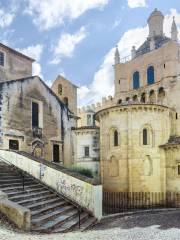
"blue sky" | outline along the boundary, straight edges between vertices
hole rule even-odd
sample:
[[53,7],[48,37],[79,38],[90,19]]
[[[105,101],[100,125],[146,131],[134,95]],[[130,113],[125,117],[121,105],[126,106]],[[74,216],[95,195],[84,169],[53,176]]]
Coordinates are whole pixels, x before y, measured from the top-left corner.
[[165,16],[164,31],[169,36],[173,15],[175,15],[178,28],[180,28],[180,0],[79,0],[0,0],[0,41],[31,56],[37,60],[33,67],[33,73],[40,75],[49,86],[58,74],[62,74],[74,83],[80,87],[78,93],[79,105],[92,103],[100,100],[102,96],[107,96],[113,93],[113,69],[112,67],[113,61],[114,48],[117,43],[122,57],[129,55],[132,45],[137,46],[143,42],[148,34],[147,19],[154,8],[160,9]]

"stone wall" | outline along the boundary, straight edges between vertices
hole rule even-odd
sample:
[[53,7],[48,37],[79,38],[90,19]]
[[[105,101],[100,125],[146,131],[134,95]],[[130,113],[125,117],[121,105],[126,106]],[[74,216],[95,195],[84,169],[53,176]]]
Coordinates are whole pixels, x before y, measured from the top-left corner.
[[68,106],[70,110],[71,111],[75,114],[77,114],[77,87],[68,80],[61,76],[58,76],[54,82],[53,83],[51,88],[56,95],[57,95],[60,100],[66,104],[65,98],[69,99],[68,100]]
[[[2,140],[2,147],[9,150],[9,139],[19,140],[19,150],[31,153],[38,147],[40,152],[40,156],[50,161],[53,161],[53,144],[58,144],[60,148],[60,161],[67,165],[71,165],[72,161],[72,154],[71,127],[74,126],[75,122],[73,118],[69,118],[67,108],[62,104],[61,104],[57,98],[45,84],[37,77],[31,77],[22,81],[16,81],[5,83],[3,84],[2,89],[2,128],[3,133]],[[33,136],[31,108],[32,101],[38,101],[42,107],[41,125],[42,131],[42,137]]]
[[14,50],[0,44],[0,51],[2,51],[5,55],[5,63],[4,67],[2,66],[0,66],[0,82],[10,80],[17,79],[25,77],[28,77],[32,75],[32,63],[34,60],[22,55],[22,54],[15,51]]
[[[101,177],[104,190],[112,191],[155,192],[164,192],[166,189],[166,166],[164,150],[160,149],[159,146],[166,143],[171,135],[175,133],[175,114],[176,113],[166,107],[155,105],[138,105],[119,106],[108,108],[97,113],[97,118],[100,124],[101,162]],[[143,145],[143,130],[145,127],[148,131],[148,141],[147,145]],[[118,133],[118,145],[114,147],[114,138],[113,134],[116,129]]]
[[[87,168],[92,170],[94,173],[99,174],[99,165],[100,157],[99,153],[100,149],[99,140],[99,128],[95,127],[84,127],[80,128],[77,128],[73,130],[74,134],[74,165],[84,167],[82,168]],[[89,147],[89,156],[85,156],[85,147]]]

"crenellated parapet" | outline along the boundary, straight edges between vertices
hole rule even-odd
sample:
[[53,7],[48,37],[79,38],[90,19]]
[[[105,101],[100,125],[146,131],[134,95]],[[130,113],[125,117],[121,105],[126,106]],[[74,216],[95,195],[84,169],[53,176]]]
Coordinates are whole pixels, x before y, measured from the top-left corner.
[[78,108],[78,115],[80,115],[86,113],[94,111],[93,112],[95,113],[99,111],[108,107],[109,107],[113,106],[115,102],[114,103],[114,98],[111,96],[107,96],[109,97],[103,97],[101,101],[102,102],[97,102],[97,103],[85,106],[81,107],[83,108]]

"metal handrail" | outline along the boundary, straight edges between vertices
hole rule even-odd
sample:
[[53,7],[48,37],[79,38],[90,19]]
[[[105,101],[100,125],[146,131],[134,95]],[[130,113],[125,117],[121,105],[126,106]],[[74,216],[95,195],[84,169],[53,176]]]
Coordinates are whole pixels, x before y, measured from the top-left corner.
[[[19,172],[22,178],[22,182],[23,192],[25,189],[25,174],[29,175],[38,181],[42,184],[44,185],[44,184],[40,179],[36,179],[36,178],[30,175],[30,174],[16,166],[6,159],[1,156],[0,155],[0,160],[6,163],[11,166],[16,169],[18,173]],[[71,201],[71,200],[64,196],[58,193],[57,192],[46,185],[44,186],[52,192],[55,193],[60,197],[64,199],[64,200],[72,205],[77,209],[78,215],[78,224],[80,230],[81,222],[81,217],[82,207],[79,205]]]

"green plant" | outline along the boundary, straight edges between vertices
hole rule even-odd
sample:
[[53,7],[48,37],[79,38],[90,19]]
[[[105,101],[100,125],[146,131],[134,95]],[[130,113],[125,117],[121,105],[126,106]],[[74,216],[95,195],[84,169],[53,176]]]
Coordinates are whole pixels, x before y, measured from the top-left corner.
[[85,168],[77,166],[75,166],[71,167],[71,169],[72,171],[80,173],[80,174],[85,176],[89,178],[93,178],[94,177],[93,174],[92,170]]

